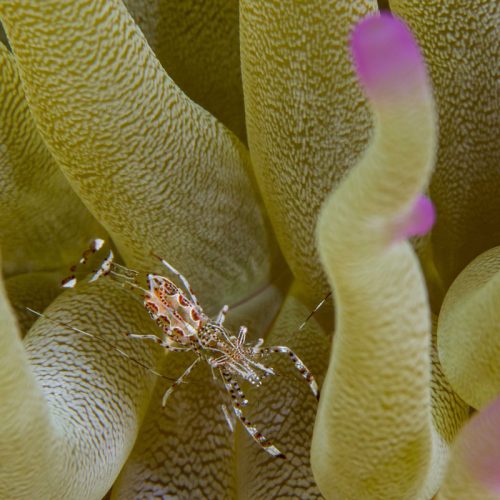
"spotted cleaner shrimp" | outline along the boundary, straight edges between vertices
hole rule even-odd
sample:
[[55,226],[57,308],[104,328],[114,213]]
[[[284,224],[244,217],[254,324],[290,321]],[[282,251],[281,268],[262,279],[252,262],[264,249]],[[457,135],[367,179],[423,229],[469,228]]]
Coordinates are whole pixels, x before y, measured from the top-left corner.
[[[163,395],[162,406],[165,407],[172,393],[189,375],[200,362],[206,362],[211,369],[213,377],[221,381],[230,398],[233,412],[251,437],[268,453],[274,457],[286,458],[284,454],[247,419],[242,410],[249,403],[239,384],[239,380],[244,380],[257,387],[261,386],[264,378],[276,375],[274,368],[263,363],[271,354],[280,353],[286,355],[308,384],[313,395],[319,400],[319,390],[318,385],[312,374],[300,358],[288,346],[265,346],[262,337],[254,343],[246,342],[247,329],[244,325],[240,327],[236,336],[223,325],[229,309],[225,304],[214,319],[210,318],[203,310],[187,279],[165,260],[153,254],[171,274],[177,278],[184,288],[179,288],[169,279],[158,274],[146,274],[146,289],[138,283],[138,272],[130,269],[114,261],[114,255],[111,249],[109,254],[90,278],[90,282],[108,276],[141,293],[144,306],[152,319],[161,329],[161,337],[151,334],[125,333],[129,338],[140,339],[156,343],[169,352],[191,352],[195,354],[195,359],[181,375],[170,386]],[[79,264],[85,264],[90,255],[101,249],[105,242],[97,238],[83,254]],[[73,288],[78,280],[74,274],[63,280],[62,287]],[[226,406],[222,404],[222,410],[229,427],[233,432],[233,424]],[[95,336],[68,325],[63,325],[88,336]],[[302,328],[309,318],[325,301],[326,297],[298,329]],[[44,315],[30,309],[36,315]],[[157,375],[161,375],[153,370],[149,370]],[[137,361],[127,355],[133,362]]]

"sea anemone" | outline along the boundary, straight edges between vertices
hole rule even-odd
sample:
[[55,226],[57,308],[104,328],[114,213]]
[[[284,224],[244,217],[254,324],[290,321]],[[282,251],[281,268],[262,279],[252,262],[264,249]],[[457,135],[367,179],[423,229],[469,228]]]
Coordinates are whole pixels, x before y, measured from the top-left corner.
[[[494,498],[498,493],[498,452],[487,441],[500,422],[498,351],[500,203],[494,72],[496,1],[479,0],[473,9],[459,1],[392,0],[392,14],[378,14],[375,0],[295,0],[179,2],[164,0],[0,0],[0,14],[10,49],[0,43],[0,170],[2,177],[0,236],[5,286],[17,320],[2,287],[0,346],[0,497],[5,498],[101,498],[109,491],[116,498],[433,498]],[[189,278],[207,312],[214,314],[223,303],[231,304],[228,322],[248,325],[253,336],[293,347],[323,384],[319,407],[285,360],[275,359],[278,375],[250,393],[252,418],[289,458],[282,462],[267,455],[240,429],[230,433],[220,407],[223,395],[207,368],[197,370],[162,410],[161,398],[167,382],[141,366],[146,365],[173,378],[191,361],[180,355],[165,355],[157,346],[124,337],[123,332],[150,332],[154,326],[130,292],[105,279],[59,294],[58,283],[92,236],[112,240],[125,264],[141,272],[166,272],[150,253],[162,255]],[[317,312],[299,332],[298,326],[331,288],[335,303]],[[34,325],[24,306],[46,311]],[[94,333],[91,338],[64,325]]]

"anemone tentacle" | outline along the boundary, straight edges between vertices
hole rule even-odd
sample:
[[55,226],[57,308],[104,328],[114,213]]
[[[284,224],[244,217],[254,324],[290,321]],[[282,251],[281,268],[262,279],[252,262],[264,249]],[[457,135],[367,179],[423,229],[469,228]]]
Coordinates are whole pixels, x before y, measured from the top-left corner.
[[[100,498],[112,484],[112,498],[154,496],[238,498],[472,499],[498,498],[498,455],[499,403],[488,401],[496,394],[499,216],[494,62],[498,1],[478,0],[474,9],[459,0],[391,0],[392,9],[407,20],[426,57],[436,98],[436,114],[423,62],[407,30],[387,15],[363,21],[353,39],[356,67],[374,115],[372,119],[349,63],[347,31],[360,16],[376,9],[374,0],[241,1],[113,0],[0,0],[0,15],[14,52],[7,52],[0,32],[0,169],[4,190],[0,197],[0,235],[11,308],[0,288],[0,497]],[[24,331],[31,321],[22,305],[42,310],[59,291],[54,286],[84,247],[73,235],[86,239],[93,226],[83,203],[109,232],[129,265],[142,271],[165,273],[150,255],[151,249],[173,263],[193,284],[203,306],[215,313],[226,302],[231,305],[226,324],[234,332],[243,323],[251,336],[293,347],[320,381],[329,361],[319,408],[286,359],[276,357],[278,372],[250,396],[249,416],[287,455],[288,461],[277,463],[252,445],[246,432],[229,432],[210,371],[201,369],[173,395],[166,410],[161,409],[162,382],[106,344],[43,318],[30,328],[22,346],[12,309]],[[103,282],[60,295],[45,312],[73,326],[87,328],[153,368],[176,379],[190,359],[163,354],[152,345],[120,336],[124,329],[149,334],[154,327],[126,292]],[[335,295],[337,328],[330,354],[331,307],[315,312],[301,332],[297,328],[331,286]],[[250,152],[217,118],[243,138],[242,94],[249,131]],[[237,15],[240,8],[243,87],[240,79]],[[437,148],[437,171],[427,188]],[[272,225],[284,255],[282,259],[270,230]],[[327,198],[322,213],[313,239],[320,203]],[[471,410],[467,402],[480,409],[466,426]],[[371,134],[373,140],[350,172]]]
[[231,130],[244,142],[246,137],[239,44],[238,14],[239,0],[214,0],[203,2],[195,0],[184,1],[160,0],[124,0],[125,4],[146,37],[155,54],[169,75],[190,98],[211,113]]
[[[328,498],[386,499],[421,498],[433,459],[433,440],[430,385],[430,315],[425,287],[416,256],[405,238],[415,233],[414,218],[429,216],[421,203],[415,203],[428,184],[434,160],[436,130],[433,100],[423,61],[410,33],[401,21],[386,15],[367,18],[355,28],[351,43],[358,74],[374,111],[376,125],[373,140],[358,163],[326,202],[319,217],[317,232],[320,255],[334,291],[337,319],[335,341],[318,411],[312,448],[313,471],[323,494]],[[400,222],[406,220],[406,234],[402,235]]]
[[4,273],[8,276],[34,271],[45,271],[72,264],[78,255],[77,245],[86,246],[88,237],[105,235],[104,230],[88,211],[72,189],[45,145],[37,129],[25,97],[14,57],[0,41],[0,212],[0,241],[2,248]]
[[314,228],[320,207],[331,187],[339,181],[366,145],[372,125],[363,96],[355,84],[355,79],[345,42],[351,26],[364,15],[377,9],[375,0],[304,2],[276,0],[263,2],[241,1],[240,20],[243,80],[249,145],[255,172],[281,248],[295,277],[302,286],[303,292],[313,306],[323,298],[329,288],[318,258],[314,237]]
[[435,263],[446,288],[450,285],[461,269],[482,252],[500,243],[500,227],[497,222],[500,218],[500,172],[499,161],[500,155],[498,99],[498,83],[494,68],[499,52],[498,29],[500,13],[497,0],[476,0],[472,9],[470,4],[457,0],[442,2],[438,0],[390,0],[391,9],[407,22],[423,50],[433,85],[439,118],[439,144],[435,171],[430,186],[430,192],[439,214],[432,236]]
[[465,401],[476,409],[482,408],[499,394],[500,382],[500,369],[498,360],[500,356],[500,247],[495,247],[477,257],[458,276],[447,293],[439,316],[438,331],[438,346],[440,359],[445,373],[455,392]]
[[[150,323],[141,305],[131,300],[128,293],[104,283],[63,294],[46,311],[48,319],[42,318],[32,327],[23,344],[16,330],[14,320],[3,321],[0,335],[2,360],[0,394],[3,403],[0,410],[1,462],[0,497],[5,498],[101,498],[111,486],[131,450],[148,403],[155,379],[151,374],[102,343],[52,323],[58,321],[101,335],[145,364],[155,366],[158,353],[146,345],[132,346],[120,331],[143,331]],[[3,318],[7,318],[5,298],[2,296]],[[94,330],[99,323],[99,332]]]
[[[40,131],[51,152],[81,198],[112,236],[123,257],[133,267],[148,271],[156,264],[147,250],[166,256],[179,269],[204,269],[190,278],[206,302],[227,302],[253,287],[257,288],[268,281],[273,242],[252,178],[248,150],[231,132],[206,111],[191,101],[165,72],[121,0],[51,0],[40,2],[3,0],[0,4],[0,14],[15,54],[27,99]],[[209,206],[213,217],[203,217]]]

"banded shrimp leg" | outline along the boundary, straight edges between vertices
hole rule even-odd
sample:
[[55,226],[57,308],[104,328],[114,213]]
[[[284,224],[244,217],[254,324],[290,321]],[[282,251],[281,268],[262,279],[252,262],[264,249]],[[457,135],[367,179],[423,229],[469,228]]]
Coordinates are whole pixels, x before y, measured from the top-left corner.
[[[261,433],[257,429],[244,415],[242,411],[242,407],[246,406],[248,402],[238,384],[229,373],[221,369],[219,369],[225,387],[231,398],[232,407],[235,414],[251,437],[268,453],[274,457],[286,459],[286,456],[273,444],[271,440],[267,438]],[[231,429],[232,425],[229,420],[223,404],[223,413]]]
[[184,379],[188,377],[194,367],[199,363],[202,358],[198,356],[194,361],[174,383],[166,390],[163,396],[162,401],[162,407],[165,407],[168,399],[172,393],[175,389],[177,387],[184,381]]
[[319,400],[319,387],[311,372],[298,356],[287,346],[275,346],[261,347],[261,345],[256,345],[253,349],[254,354],[269,355],[267,354],[278,353],[288,354],[289,359],[307,382],[314,396]]
[[162,399],[162,407],[165,407],[168,399],[174,390],[188,377],[192,370],[202,359],[195,345],[183,347],[172,346],[169,342],[168,337],[164,340],[161,339],[153,334],[136,334],[128,332],[125,335],[130,338],[145,340],[149,340],[156,343],[167,350],[173,352],[193,352],[197,354],[197,357],[178,379],[173,382],[165,392]]

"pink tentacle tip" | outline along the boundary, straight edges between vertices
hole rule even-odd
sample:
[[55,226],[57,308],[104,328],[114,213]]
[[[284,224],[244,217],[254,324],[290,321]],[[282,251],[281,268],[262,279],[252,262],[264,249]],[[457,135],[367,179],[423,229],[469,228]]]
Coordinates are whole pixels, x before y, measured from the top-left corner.
[[500,493],[500,399],[499,397],[485,408],[475,415],[464,428],[459,437],[467,466],[473,477],[487,489],[494,493]]
[[426,80],[426,72],[425,65],[418,46],[411,32],[404,22],[391,14],[383,13],[379,15],[371,15],[361,20],[355,27],[351,35],[350,45],[356,71],[361,82],[369,97],[374,98],[387,96],[391,97],[402,92],[409,86],[411,87],[422,83],[422,76]]
[[394,240],[399,241],[414,236],[423,236],[431,229],[435,222],[436,216],[435,208],[431,200],[427,197],[423,195],[419,195],[409,211],[399,216],[395,221],[394,228]]

